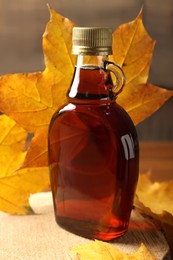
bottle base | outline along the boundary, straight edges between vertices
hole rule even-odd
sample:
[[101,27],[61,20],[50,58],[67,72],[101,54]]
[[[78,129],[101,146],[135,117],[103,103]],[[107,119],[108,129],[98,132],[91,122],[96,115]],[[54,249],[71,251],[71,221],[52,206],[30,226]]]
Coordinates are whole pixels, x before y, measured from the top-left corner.
[[68,218],[69,217],[63,217],[58,216],[56,219],[57,224],[64,229],[70,232],[83,237],[91,239],[96,239],[104,241],[110,241],[115,239],[123,235],[127,232],[128,226],[127,224],[119,227],[107,226],[107,227],[99,225],[94,222],[88,222],[80,220]]

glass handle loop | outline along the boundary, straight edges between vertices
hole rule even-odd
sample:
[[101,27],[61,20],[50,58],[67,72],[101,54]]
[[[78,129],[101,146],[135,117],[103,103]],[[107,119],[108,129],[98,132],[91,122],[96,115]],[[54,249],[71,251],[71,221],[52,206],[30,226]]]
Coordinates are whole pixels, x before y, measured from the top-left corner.
[[109,71],[113,73],[115,77],[116,81],[115,79],[115,84],[113,86],[113,91],[117,94],[118,94],[122,91],[126,81],[126,79],[123,69],[117,64],[113,62],[108,61],[104,61],[104,68]]

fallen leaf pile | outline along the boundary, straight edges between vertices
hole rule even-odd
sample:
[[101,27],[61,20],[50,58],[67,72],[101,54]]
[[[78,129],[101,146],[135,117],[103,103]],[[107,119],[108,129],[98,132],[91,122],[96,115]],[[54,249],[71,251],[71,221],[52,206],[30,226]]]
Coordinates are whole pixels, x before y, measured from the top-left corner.
[[[28,200],[31,193],[35,193],[49,188],[49,182],[47,162],[47,141],[48,125],[53,114],[66,100],[66,93],[72,77],[75,61],[75,57],[71,55],[71,45],[72,29],[75,25],[70,20],[50,9],[50,20],[47,25],[43,37],[43,49],[45,61],[45,70],[41,72],[12,74],[6,75],[0,77],[0,112],[4,113],[0,117],[0,210],[12,214],[28,214],[32,212]],[[143,26],[142,19],[142,11],[134,21],[120,26],[113,34],[113,54],[111,58],[116,62],[123,67],[127,81],[123,91],[118,95],[117,102],[124,107],[131,117],[135,124],[139,123],[153,113],[168,99],[173,96],[173,92],[147,83],[150,64],[155,43],[150,37]],[[29,142],[31,135],[33,138]]]
[[154,260],[155,258],[145,246],[144,244],[141,244],[140,248],[134,253],[130,255],[125,253],[121,251],[117,248],[108,243],[103,242],[99,241],[96,240],[96,241],[81,245],[74,246],[71,250],[71,251],[74,255],[73,260],[104,260],[150,260]]

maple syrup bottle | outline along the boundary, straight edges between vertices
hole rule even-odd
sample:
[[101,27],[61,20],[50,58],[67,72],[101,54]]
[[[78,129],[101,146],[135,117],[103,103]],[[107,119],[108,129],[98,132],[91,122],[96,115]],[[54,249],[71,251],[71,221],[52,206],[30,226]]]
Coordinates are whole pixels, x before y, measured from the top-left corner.
[[[134,126],[130,118],[123,108],[116,103],[117,94],[121,91],[124,83],[124,74],[121,68],[117,64],[108,61],[108,55],[112,53],[112,33],[110,28],[95,28],[75,27],[73,30],[73,54],[77,54],[77,61],[71,85],[68,94],[68,103],[59,109],[54,115],[51,121],[49,131],[48,146],[50,177],[56,221],[63,228],[80,236],[107,241],[111,240],[124,234],[127,230],[133,202],[138,176],[139,155],[137,134]],[[115,78],[115,86],[112,80],[111,75]]]

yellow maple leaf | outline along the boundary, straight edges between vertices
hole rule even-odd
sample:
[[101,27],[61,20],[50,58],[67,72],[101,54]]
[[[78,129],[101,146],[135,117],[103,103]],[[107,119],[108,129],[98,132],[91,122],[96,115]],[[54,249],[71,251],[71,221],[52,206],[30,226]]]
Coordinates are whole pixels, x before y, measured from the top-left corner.
[[154,260],[155,258],[145,246],[143,243],[136,252],[130,255],[125,253],[121,251],[117,248],[108,243],[99,241],[96,240],[96,241],[81,245],[77,245],[72,248],[71,251],[73,254],[76,260],[96,260],[94,259],[101,260],[150,260]]
[[26,153],[25,149],[26,143],[27,132],[19,126],[16,122],[5,115],[0,115],[0,130],[1,128],[0,137],[0,209],[8,213],[13,214],[31,214],[32,210],[29,205],[28,199],[31,193],[35,193],[43,190],[44,189],[48,188],[49,184],[48,171],[47,167],[38,168],[27,168],[17,171],[16,170],[23,161]]
[[155,218],[164,223],[168,224],[173,225],[173,182],[172,180],[165,182],[151,182],[149,174],[140,174],[136,192],[137,196],[135,199],[135,205],[148,215],[149,215]]
[[[53,114],[66,100],[66,93],[72,77],[75,61],[75,57],[71,55],[72,35],[73,22],[50,9],[51,16],[43,36],[43,48],[46,68],[43,72],[4,75],[0,77],[0,111],[7,115],[11,118],[28,133],[32,133],[34,136],[27,151],[24,162],[22,164],[23,169],[19,172],[26,171],[28,180],[32,180],[33,176],[31,173],[37,170],[47,181],[47,135],[49,122]],[[150,63],[154,46],[154,43],[148,35],[143,25],[141,12],[138,17],[133,21],[119,27],[113,34],[113,57],[116,62],[121,64],[126,74],[127,83],[123,90],[118,97],[117,102],[123,106],[128,111],[134,122],[136,124],[151,114],[163,104],[167,99],[173,95],[173,91],[169,91],[152,85],[147,84],[147,80]],[[42,190],[44,186],[41,181],[37,190]],[[31,181],[27,194],[33,191]],[[7,187],[3,186],[4,194],[7,192]],[[1,161],[1,165],[5,165],[5,161]],[[10,180],[6,179],[6,186]],[[12,197],[8,197],[9,202]],[[8,158],[11,157],[9,152]]]
[[147,83],[151,60],[155,44],[155,41],[153,41],[146,31],[142,21],[142,10],[138,16],[135,20],[129,23],[121,25],[113,34],[113,58],[118,64],[122,66],[126,76],[126,84],[123,90],[118,97],[117,101],[129,114],[135,124],[137,124],[146,118],[157,110],[167,99],[173,95],[173,91],[170,91]]
[[1,128],[0,137],[0,177],[6,177],[12,174],[16,169],[23,161],[26,155],[25,146],[27,136],[27,132],[18,125],[16,124],[14,120],[11,119],[5,115],[0,115],[0,130]]
[[0,77],[0,111],[4,113],[12,118],[29,133],[33,133],[34,137],[29,148],[24,166],[29,167],[47,166],[47,132],[50,119],[56,109],[64,103],[66,99],[66,91],[69,86],[71,77],[73,72],[74,64],[73,62],[75,58],[71,54],[71,42],[72,28],[74,24],[51,9],[51,18],[46,28],[43,38],[43,48],[45,56],[46,69],[42,72],[23,74],[13,74]]
[[[29,148],[24,165],[28,167],[43,166],[47,166],[47,132],[50,119],[53,114],[66,100],[66,92],[69,87],[73,72],[75,61],[75,57],[71,55],[72,35],[72,29],[74,25],[71,21],[58,14],[53,10],[50,10],[51,14],[51,18],[46,28],[43,38],[43,47],[45,58],[45,63],[46,67],[44,71],[36,73],[7,75],[0,78],[0,110],[12,118],[30,133],[34,133],[34,137]],[[127,83],[123,91],[119,96],[117,100],[129,113],[136,124],[151,114],[163,104],[169,97],[173,95],[173,91],[169,91],[161,88],[146,84],[150,62],[154,45],[154,43],[148,35],[143,25],[141,14],[132,22],[121,26],[114,32],[113,38],[114,42],[113,47],[113,59],[121,64],[126,74]]]

